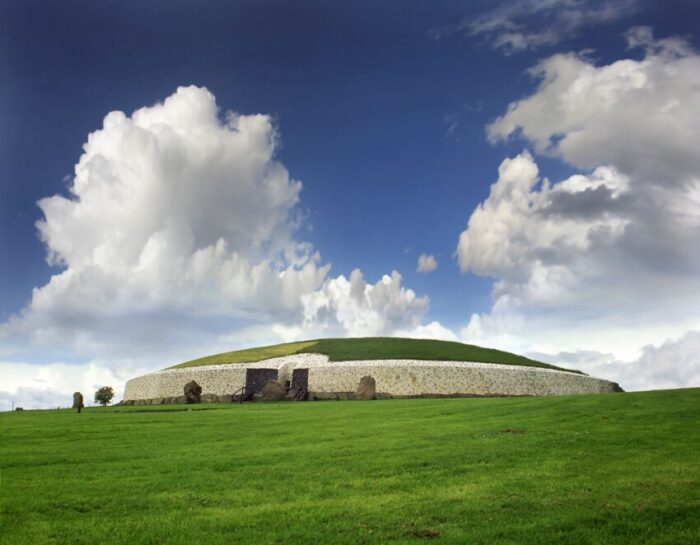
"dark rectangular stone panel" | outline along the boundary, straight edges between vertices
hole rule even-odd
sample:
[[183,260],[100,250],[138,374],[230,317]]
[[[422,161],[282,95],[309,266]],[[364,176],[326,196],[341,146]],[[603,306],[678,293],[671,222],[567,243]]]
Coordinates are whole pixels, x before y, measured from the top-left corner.
[[246,393],[248,394],[252,391],[256,393],[261,393],[263,388],[268,382],[278,380],[278,369],[258,369],[248,368],[246,371]]
[[304,388],[308,389],[308,377],[309,371],[307,367],[303,369],[293,369],[292,375],[291,388],[297,390]]

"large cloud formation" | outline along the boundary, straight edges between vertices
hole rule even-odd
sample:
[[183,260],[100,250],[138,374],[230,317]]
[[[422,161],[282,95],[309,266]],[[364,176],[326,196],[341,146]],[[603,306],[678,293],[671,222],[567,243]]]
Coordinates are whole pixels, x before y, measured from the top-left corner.
[[610,163],[625,173],[657,186],[681,185],[697,182],[700,159],[694,146],[699,130],[700,101],[698,77],[700,57],[684,40],[677,38],[655,40],[649,27],[637,27],[626,33],[629,48],[644,49],[644,58],[640,60],[623,59],[604,66],[597,66],[587,58],[574,54],[558,54],[545,59],[529,72],[541,81],[534,95],[510,104],[507,112],[488,126],[487,133],[491,141],[497,141],[518,133],[535,145],[536,151],[554,155],[577,167],[588,169]]
[[[495,278],[493,312],[474,316],[463,334],[472,339],[496,336],[527,316],[530,338],[558,337],[564,342],[573,342],[570,332],[601,348],[612,343],[630,354],[633,343],[658,343],[698,326],[697,309],[700,302],[700,161],[696,145],[700,138],[700,56],[681,39],[654,40],[649,28],[636,28],[627,33],[629,47],[644,48],[642,60],[625,59],[602,67],[577,54],[558,54],[544,60],[531,71],[541,81],[534,94],[511,104],[506,113],[487,126],[488,137],[495,142],[519,135],[539,153],[558,158],[584,172],[555,183],[541,177],[534,159],[527,151],[503,162],[487,199],[473,213],[459,240],[457,255],[461,270]],[[545,319],[550,308],[557,310],[551,320]]]
[[295,307],[301,293],[317,289],[329,268],[318,266],[318,259],[309,246],[291,239],[297,220],[294,215],[302,183],[291,179],[283,165],[273,159],[277,138],[269,116],[227,114],[224,121],[219,118],[214,96],[204,88],[180,88],[162,103],[135,111],[131,117],[117,111],[106,115],[102,129],[90,134],[75,170],[69,197],[53,196],[38,202],[46,218],[37,224],[49,254],[49,261],[66,269],[34,293],[30,309],[43,313],[70,307],[74,313],[96,314],[168,309],[212,314],[245,311],[271,311]]
[[132,115],[112,111],[104,118],[103,127],[89,135],[65,196],[57,195],[38,201],[45,218],[36,223],[50,263],[60,269],[46,285],[34,289],[30,302],[22,312],[0,327],[0,359],[19,358],[17,346],[38,345],[69,349],[90,361],[97,354],[117,358],[152,357],[150,367],[160,367],[172,357],[202,350],[231,349],[233,333],[262,324],[269,324],[259,340],[271,342],[290,336],[303,336],[321,330],[340,335],[389,333],[396,324],[417,323],[429,301],[402,287],[399,273],[381,278],[375,285],[367,283],[358,269],[349,279],[327,277],[331,264],[324,264],[311,244],[296,239],[304,219],[298,205],[302,186],[275,157],[278,138],[272,119],[266,115],[221,114],[214,97],[206,88],[182,87],[161,103],[135,110]]

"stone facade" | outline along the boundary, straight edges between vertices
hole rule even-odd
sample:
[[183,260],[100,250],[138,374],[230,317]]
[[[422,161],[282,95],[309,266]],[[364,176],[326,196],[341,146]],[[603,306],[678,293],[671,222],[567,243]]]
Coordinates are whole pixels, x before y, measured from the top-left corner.
[[320,354],[299,354],[250,363],[216,365],[163,370],[132,379],[126,383],[124,402],[162,402],[182,395],[184,385],[193,380],[202,387],[202,399],[228,399],[245,385],[247,368],[269,368],[278,370],[280,384],[290,381],[294,368],[309,368],[308,389],[310,398],[351,398],[363,376],[375,378],[377,398],[398,397],[446,396],[531,396],[600,393],[620,391],[619,386],[615,383],[581,374],[542,368],[469,362],[414,360],[370,360],[329,362],[328,357]]

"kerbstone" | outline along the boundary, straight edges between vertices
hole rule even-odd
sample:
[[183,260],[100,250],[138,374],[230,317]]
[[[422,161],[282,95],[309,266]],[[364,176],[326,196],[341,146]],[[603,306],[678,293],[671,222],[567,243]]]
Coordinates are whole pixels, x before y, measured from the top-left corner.
[[360,400],[372,400],[376,398],[376,383],[375,379],[371,376],[363,376],[360,380],[359,384],[355,393],[355,399]]
[[284,386],[276,381],[270,381],[263,387],[262,392],[262,397],[264,401],[280,401],[285,399],[286,393]]

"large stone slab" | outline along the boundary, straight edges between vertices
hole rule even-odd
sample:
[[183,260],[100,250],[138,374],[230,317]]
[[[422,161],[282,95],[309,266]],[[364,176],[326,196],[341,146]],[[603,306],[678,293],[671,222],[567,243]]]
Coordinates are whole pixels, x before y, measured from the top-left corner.
[[372,400],[376,398],[376,382],[373,377],[368,375],[361,378],[355,393],[355,399],[360,400]]
[[283,385],[276,381],[270,381],[263,387],[262,392],[262,397],[264,401],[280,401],[285,399],[286,395],[286,391]]
[[194,380],[187,383],[184,387],[184,393],[186,400],[186,404],[196,404],[201,403],[202,387]]

